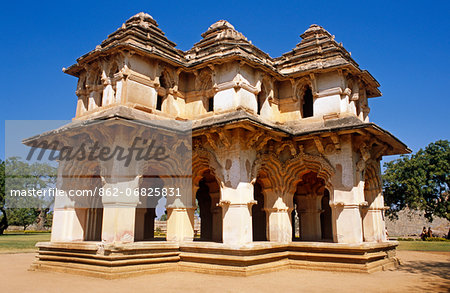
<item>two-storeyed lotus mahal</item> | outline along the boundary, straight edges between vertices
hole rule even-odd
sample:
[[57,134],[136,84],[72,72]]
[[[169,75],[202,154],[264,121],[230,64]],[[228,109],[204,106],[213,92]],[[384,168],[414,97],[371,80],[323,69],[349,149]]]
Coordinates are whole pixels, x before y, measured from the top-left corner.
[[[82,56],[64,72],[78,78],[76,115],[72,123],[60,129],[25,140],[28,146],[52,135],[64,136],[66,141],[88,131],[92,124],[102,120],[124,127],[135,121],[192,121],[191,198],[166,199],[167,232],[164,238],[155,232],[155,208],[142,208],[139,201],[103,199],[100,206],[92,208],[63,205],[55,208],[51,242],[38,244],[38,254],[32,269],[60,271],[110,278],[175,270],[234,275],[248,275],[289,268],[368,272],[395,267],[398,262],[395,256],[396,243],[387,241],[385,226],[380,164],[381,156],[408,153],[408,149],[400,140],[370,121],[368,99],[381,96],[378,83],[368,71],[361,70],[348,51],[325,29],[313,24],[301,36],[302,40],[295,48],[279,57],[273,58],[256,47],[227,21],[221,20],[211,25],[191,50],[183,51],[175,48],[176,44],[166,38],[154,19],[146,13],[139,13],[131,18],[92,51]],[[117,190],[145,185],[142,162],[126,169],[129,176],[114,176],[118,171],[115,163],[90,162],[88,166],[78,166],[71,176],[59,176],[58,188],[73,188],[74,176],[86,173],[88,169],[100,170],[94,184],[111,187]],[[132,131],[121,131],[116,136],[109,135],[104,141],[120,140],[119,144],[131,143]],[[194,231],[194,218],[199,211],[200,231]],[[167,144],[176,148],[181,146],[175,141]],[[61,161],[58,172],[67,167]],[[166,184],[162,175],[159,182]]]

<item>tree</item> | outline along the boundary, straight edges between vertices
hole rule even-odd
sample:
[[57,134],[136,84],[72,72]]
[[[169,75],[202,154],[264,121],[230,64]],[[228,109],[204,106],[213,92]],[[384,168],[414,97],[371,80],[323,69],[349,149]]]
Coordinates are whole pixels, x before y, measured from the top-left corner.
[[17,157],[12,157],[0,162],[0,182],[1,186],[0,201],[0,211],[2,214],[0,221],[0,234],[1,236],[9,224],[24,226],[24,230],[28,226],[33,223],[39,218],[38,226],[45,227],[48,220],[48,214],[54,199],[47,197],[16,197],[8,196],[11,190],[42,190],[53,186],[56,181],[56,168],[44,163],[40,163],[36,162],[31,164],[23,161]]
[[10,224],[12,225],[23,226],[24,230],[29,226],[35,222],[39,214],[39,213],[38,209],[34,208],[15,208],[11,209],[8,209],[7,212],[9,223]]
[[393,219],[397,218],[397,212],[406,207],[415,210],[423,211],[426,218],[431,222],[435,216],[450,220],[450,206],[449,197],[450,175],[450,144],[448,140],[440,140],[428,145],[424,150],[420,149],[416,154],[410,155],[403,155],[398,159],[384,164],[385,170],[383,177],[383,183],[384,195],[386,203],[390,208],[387,212],[388,216]]
[[167,221],[167,214],[165,213],[162,215],[161,216],[159,220],[162,221]]

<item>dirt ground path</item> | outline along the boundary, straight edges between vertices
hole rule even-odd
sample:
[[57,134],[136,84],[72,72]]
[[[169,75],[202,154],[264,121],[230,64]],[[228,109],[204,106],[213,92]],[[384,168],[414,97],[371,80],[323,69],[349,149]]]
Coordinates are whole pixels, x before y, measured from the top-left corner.
[[117,280],[107,280],[61,273],[39,272],[26,271],[34,258],[34,253],[14,254],[0,254],[0,292],[8,293],[13,292],[79,292],[83,293],[108,292],[302,292],[430,292],[450,292],[450,252],[429,252],[397,251],[403,264],[399,270],[366,274],[327,272],[300,270],[287,270],[248,277],[234,277],[209,275],[184,272],[175,272],[149,275]]

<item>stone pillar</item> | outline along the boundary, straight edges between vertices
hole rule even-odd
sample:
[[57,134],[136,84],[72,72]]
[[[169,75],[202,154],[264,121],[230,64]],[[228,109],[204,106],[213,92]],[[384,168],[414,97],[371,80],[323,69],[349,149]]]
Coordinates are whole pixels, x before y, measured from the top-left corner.
[[97,108],[97,105],[99,97],[99,93],[95,90],[96,86],[90,86],[89,89],[91,90],[88,97],[88,109],[89,111]]
[[286,208],[287,209],[267,209],[266,212],[269,218],[269,241],[274,242],[288,243],[292,241],[292,226],[290,212],[292,211]]
[[80,181],[64,175],[68,175],[64,170],[67,163],[63,161],[59,163],[58,170],[58,174],[56,186],[60,192],[56,198],[55,196],[54,208],[54,212],[52,224],[51,242],[62,241],[83,241],[84,239],[86,216],[87,208],[75,208],[76,201],[80,198],[70,198],[68,194],[68,189],[76,189]]
[[115,93],[111,83],[112,82],[108,80],[104,85],[105,85],[103,92],[102,102],[102,106],[104,106],[112,104],[116,101],[113,100],[115,99],[114,95]]
[[287,243],[292,241],[292,222],[291,216],[292,208],[287,205],[283,200],[283,198],[289,198],[289,196],[282,196],[280,192],[275,191],[271,189],[264,190],[265,195],[265,206],[266,216],[268,220],[268,235],[267,239],[272,242],[276,242]]
[[108,182],[103,186],[104,190],[117,190],[118,196],[106,196],[102,197],[103,205],[104,209],[102,229],[102,241],[109,242],[133,242],[135,238],[135,225],[136,207],[139,202],[139,195],[126,196],[128,190],[133,190],[139,187],[139,177],[137,176],[131,180],[118,182],[114,179],[107,179],[113,182]]
[[[241,129],[226,130],[224,129],[219,129],[214,133],[208,135],[208,142],[214,151],[214,160],[209,161],[214,165],[214,171],[220,187],[220,200],[219,205],[222,209],[222,240],[225,245],[236,247],[240,247],[252,242],[253,235],[251,209],[252,205],[255,204],[254,195],[254,184],[255,178],[252,177],[251,171],[252,165],[256,157],[256,150],[247,146],[249,138],[245,130]],[[220,148],[216,147],[220,144],[224,146]]]
[[86,209],[64,208],[58,208],[54,210],[53,221],[51,236],[51,242],[66,241],[68,242],[73,241],[84,241],[84,235],[83,222],[86,217]]
[[381,190],[375,189],[365,189],[365,196],[368,200],[373,199],[370,203],[364,201],[364,205],[362,208],[363,234],[365,242],[382,242],[387,240],[386,237],[384,215],[384,202]]
[[223,223],[223,243],[232,246],[240,246],[252,242],[252,229],[251,206],[255,203],[252,199],[253,193],[253,184],[241,182],[236,188],[233,188],[221,186],[222,199],[219,205],[222,207]]
[[179,242],[188,241],[193,241],[194,237],[194,213],[196,208],[194,207],[193,194],[195,195],[198,188],[198,186],[192,186],[192,179],[190,178],[185,179],[167,178],[164,182],[166,186],[171,186],[180,188],[181,196],[177,196],[167,197],[166,209],[167,211],[167,231],[166,240],[169,241]]
[[102,231],[102,241],[109,242],[134,242],[135,216],[135,212],[136,210],[135,205],[130,205],[115,203],[109,204],[104,202],[104,209]]
[[367,242],[381,242],[386,241],[385,224],[383,217],[383,209],[377,208],[368,208],[363,219],[364,241]]
[[331,205],[332,210],[333,218],[336,224],[333,230],[333,238],[334,242],[343,243],[360,243],[363,241],[362,230],[362,221],[360,213],[360,204],[346,204],[342,202],[336,202]]
[[77,104],[76,117],[78,117],[82,115],[86,112],[88,111],[87,104],[87,99],[88,99],[86,95],[80,93],[78,96]]
[[330,190],[330,206],[332,210],[333,230],[333,241],[340,243],[362,243],[363,239],[362,220],[360,208],[364,201],[364,186],[360,175],[361,163],[353,148],[353,141],[351,135],[340,135],[341,150],[336,155],[334,161],[337,171],[332,179],[333,191]]
[[122,73],[121,75],[121,79],[116,81],[116,86],[115,97],[114,101],[115,103],[119,103],[123,102],[122,99],[123,99],[122,94],[124,86],[125,87]]
[[194,235],[194,214],[195,208],[191,207],[190,208],[182,207],[177,208],[173,206],[167,206],[167,213],[168,217],[167,222],[167,235],[166,237],[167,241],[181,242],[186,241],[193,241]]

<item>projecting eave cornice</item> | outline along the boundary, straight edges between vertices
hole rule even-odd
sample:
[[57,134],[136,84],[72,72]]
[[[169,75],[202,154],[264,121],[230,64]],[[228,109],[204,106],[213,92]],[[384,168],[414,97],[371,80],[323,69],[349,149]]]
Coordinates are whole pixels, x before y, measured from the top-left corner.
[[[387,146],[382,155],[387,155],[406,154],[412,151],[401,141],[390,133],[374,123],[369,123],[363,122],[355,117],[345,117],[334,119],[313,122],[303,121],[299,120],[284,124],[277,124],[266,120],[243,109],[239,109],[235,111],[226,113],[218,114],[207,118],[192,120],[192,127],[175,120],[162,117],[159,115],[144,112],[124,106],[117,106],[105,110],[88,120],[76,120],[55,130],[50,131],[23,140],[24,144],[30,146],[34,145],[44,140],[50,141],[57,140],[62,137],[66,137],[79,135],[86,126],[91,126],[100,125],[106,121],[110,124],[129,124],[147,126],[158,125],[163,126],[168,131],[185,133],[191,131],[194,137],[200,135],[212,128],[223,128],[228,129],[239,128],[243,128],[251,131],[259,129],[271,135],[275,138],[292,137],[295,141],[300,141],[314,139],[315,136],[323,137],[334,133],[338,135],[353,134],[373,137],[378,142]],[[164,120],[164,124],[158,123],[155,124],[155,120],[160,121]]]
[[139,54],[143,56],[159,59],[172,65],[177,67],[181,66],[186,67],[186,62],[181,58],[176,58],[166,54],[160,50],[154,47],[148,48],[144,48],[135,44],[127,43],[118,43],[103,49],[97,49],[90,52],[77,59],[77,63],[72,65],[67,68],[63,69],[63,72],[79,78],[79,73],[83,70],[85,65],[99,59],[99,58],[111,56],[111,54],[122,52],[131,52]]

